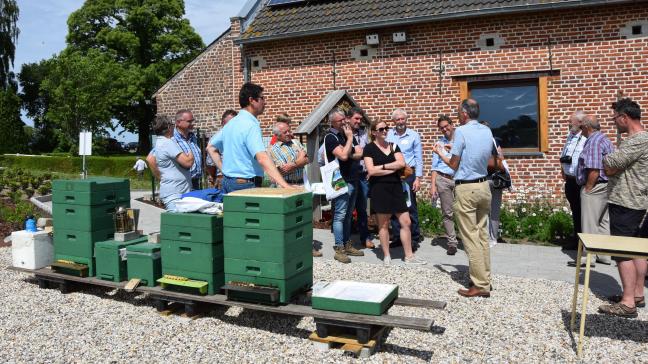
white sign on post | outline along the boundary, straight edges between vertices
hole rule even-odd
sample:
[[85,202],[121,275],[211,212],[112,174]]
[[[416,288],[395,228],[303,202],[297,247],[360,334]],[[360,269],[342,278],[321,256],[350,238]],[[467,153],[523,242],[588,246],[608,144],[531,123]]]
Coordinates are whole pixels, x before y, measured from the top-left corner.
[[91,155],[92,145],[92,132],[80,132],[79,137],[79,153],[82,157],[82,175],[83,179],[87,178],[86,155]]
[[91,155],[92,145],[92,133],[90,132],[80,132],[79,137],[79,155],[85,156],[86,155]]

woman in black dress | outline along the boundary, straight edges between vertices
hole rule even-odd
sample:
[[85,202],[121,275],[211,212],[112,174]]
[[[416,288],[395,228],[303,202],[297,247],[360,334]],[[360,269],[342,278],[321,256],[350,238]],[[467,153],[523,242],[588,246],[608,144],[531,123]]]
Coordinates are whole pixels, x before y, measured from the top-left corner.
[[413,254],[411,245],[410,218],[406,201],[406,193],[403,188],[398,171],[406,166],[404,158],[398,146],[387,142],[386,139],[389,128],[384,121],[373,121],[371,125],[371,143],[365,146],[363,154],[365,164],[369,177],[371,202],[372,210],[376,213],[379,229],[379,236],[384,256],[384,264],[388,266],[391,262],[389,246],[389,233],[388,228],[391,215],[396,215],[401,226],[400,237],[405,253],[405,264],[426,264],[426,262],[418,259]]

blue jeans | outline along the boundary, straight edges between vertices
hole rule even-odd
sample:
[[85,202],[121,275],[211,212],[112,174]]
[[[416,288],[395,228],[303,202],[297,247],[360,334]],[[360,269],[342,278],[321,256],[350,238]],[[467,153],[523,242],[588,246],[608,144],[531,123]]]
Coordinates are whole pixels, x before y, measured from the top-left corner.
[[368,230],[368,218],[366,210],[367,210],[367,202],[369,190],[369,181],[364,177],[367,175],[361,175],[358,185],[359,190],[357,194],[356,202],[355,206],[357,211],[357,226],[361,245],[367,241],[369,235]]
[[[409,211],[411,223],[411,235],[412,241],[416,241],[420,236],[420,232],[418,220],[418,212],[416,200],[416,194],[413,190],[413,183],[416,178],[414,174],[413,174],[404,180],[410,186],[410,192],[411,206],[409,207]],[[392,234],[394,238],[393,240],[398,240],[400,235],[400,224],[396,218],[392,215],[391,222]]]
[[344,234],[345,230],[345,221],[350,194],[346,193],[339,196],[332,200],[334,205],[332,227],[335,243],[335,247],[342,247],[345,242],[345,238]]
[[223,193],[226,194],[234,191],[246,189],[255,188],[255,182],[238,183],[236,178],[228,177],[223,176],[222,185]]
[[358,181],[347,182],[348,190],[348,199],[347,208],[344,221],[343,239],[344,243],[350,241],[351,232],[351,228],[353,220],[353,212],[355,208],[357,198],[358,190]]

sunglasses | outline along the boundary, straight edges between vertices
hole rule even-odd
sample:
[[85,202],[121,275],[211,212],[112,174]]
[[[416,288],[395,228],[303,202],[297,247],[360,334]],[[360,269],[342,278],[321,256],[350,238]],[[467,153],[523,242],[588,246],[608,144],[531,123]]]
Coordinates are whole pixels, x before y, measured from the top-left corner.
[[381,128],[377,128],[376,131],[381,132],[381,133],[387,131],[391,130],[390,129],[390,127],[383,127]]

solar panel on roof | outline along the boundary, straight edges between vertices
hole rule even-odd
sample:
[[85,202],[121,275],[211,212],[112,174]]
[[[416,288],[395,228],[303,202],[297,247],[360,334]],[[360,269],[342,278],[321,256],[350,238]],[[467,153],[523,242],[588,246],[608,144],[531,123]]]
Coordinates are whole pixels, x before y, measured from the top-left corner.
[[270,6],[275,6],[292,4],[301,3],[307,1],[305,0],[270,0],[267,5]]

